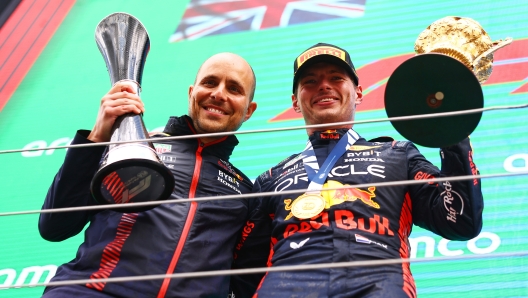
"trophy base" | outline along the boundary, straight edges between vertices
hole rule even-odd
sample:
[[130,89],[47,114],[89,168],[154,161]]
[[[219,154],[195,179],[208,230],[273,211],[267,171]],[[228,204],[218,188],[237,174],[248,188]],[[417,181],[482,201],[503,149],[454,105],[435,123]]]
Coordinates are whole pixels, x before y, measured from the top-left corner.
[[[92,180],[91,187],[91,191],[94,198],[99,204],[110,204],[117,205],[133,203],[155,201],[168,199],[173,191],[174,187],[174,178],[170,170],[161,163],[146,159],[126,159],[109,164],[98,171]],[[151,205],[149,206],[142,206],[122,208],[117,208],[111,209],[117,212],[125,212],[127,213],[145,211],[156,207],[159,205]]]
[[[409,59],[400,65],[393,73],[388,80],[385,93],[385,107],[388,117],[395,117],[432,114],[483,108],[483,95],[481,86],[475,75],[464,64],[453,58],[442,54],[430,53],[419,55]],[[470,135],[477,126],[482,116],[482,112],[457,116],[439,117],[424,119],[397,121],[390,121],[395,129],[405,138],[419,145],[426,147],[441,148],[456,144]]]

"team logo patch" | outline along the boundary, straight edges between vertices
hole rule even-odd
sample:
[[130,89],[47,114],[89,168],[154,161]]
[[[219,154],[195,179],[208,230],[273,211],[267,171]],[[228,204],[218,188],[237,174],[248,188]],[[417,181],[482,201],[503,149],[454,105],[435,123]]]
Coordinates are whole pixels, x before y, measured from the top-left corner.
[[241,181],[243,181],[244,180],[242,176],[237,173],[233,168],[230,163],[227,162],[220,159],[218,161],[218,165],[233,175]]
[[164,144],[155,143],[153,144],[158,154],[162,154],[166,152],[170,152],[172,147],[172,145]]
[[387,245],[373,241],[369,239],[368,238],[358,234],[355,234],[355,238],[356,242],[360,243],[369,244],[375,244],[385,248],[386,249],[387,249]]

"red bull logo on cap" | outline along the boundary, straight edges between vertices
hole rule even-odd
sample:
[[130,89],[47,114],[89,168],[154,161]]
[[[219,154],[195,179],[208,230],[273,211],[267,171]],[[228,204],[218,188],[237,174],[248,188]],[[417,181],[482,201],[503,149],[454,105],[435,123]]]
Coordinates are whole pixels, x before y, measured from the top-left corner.
[[339,49],[333,47],[325,46],[321,46],[319,47],[315,47],[308,50],[299,55],[297,59],[297,69],[301,67],[301,65],[307,61],[311,58],[315,56],[324,54],[328,55],[332,55],[339,58],[344,61],[346,62],[346,56],[345,52]]

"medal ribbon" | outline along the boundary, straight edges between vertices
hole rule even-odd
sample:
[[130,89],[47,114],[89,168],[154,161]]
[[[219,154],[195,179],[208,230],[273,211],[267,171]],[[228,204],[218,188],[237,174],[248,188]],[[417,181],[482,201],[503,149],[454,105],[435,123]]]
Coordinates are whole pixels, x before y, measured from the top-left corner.
[[338,158],[342,156],[360,137],[351,127],[333,149],[320,168],[319,167],[313,146],[310,140],[308,140],[307,144],[302,154],[303,156],[303,163],[310,182],[307,193],[315,193],[319,194],[330,171],[336,163]]

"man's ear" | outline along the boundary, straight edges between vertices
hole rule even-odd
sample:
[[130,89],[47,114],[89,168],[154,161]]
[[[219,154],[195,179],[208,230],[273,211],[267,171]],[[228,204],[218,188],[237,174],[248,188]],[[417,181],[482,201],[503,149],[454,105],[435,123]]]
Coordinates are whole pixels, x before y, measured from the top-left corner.
[[295,94],[292,94],[292,105],[295,112],[300,113],[301,113],[301,110],[298,103],[298,100]]
[[244,118],[244,122],[248,120],[252,115],[256,109],[257,107],[257,106],[256,102],[251,102],[248,107],[246,114]]
[[356,106],[357,105],[361,104],[363,99],[362,87],[363,86],[359,85],[355,88],[355,91],[357,96],[355,102]]
[[192,85],[190,85],[188,91],[188,96],[189,106],[191,103],[191,98],[192,92],[194,88],[194,86]]

